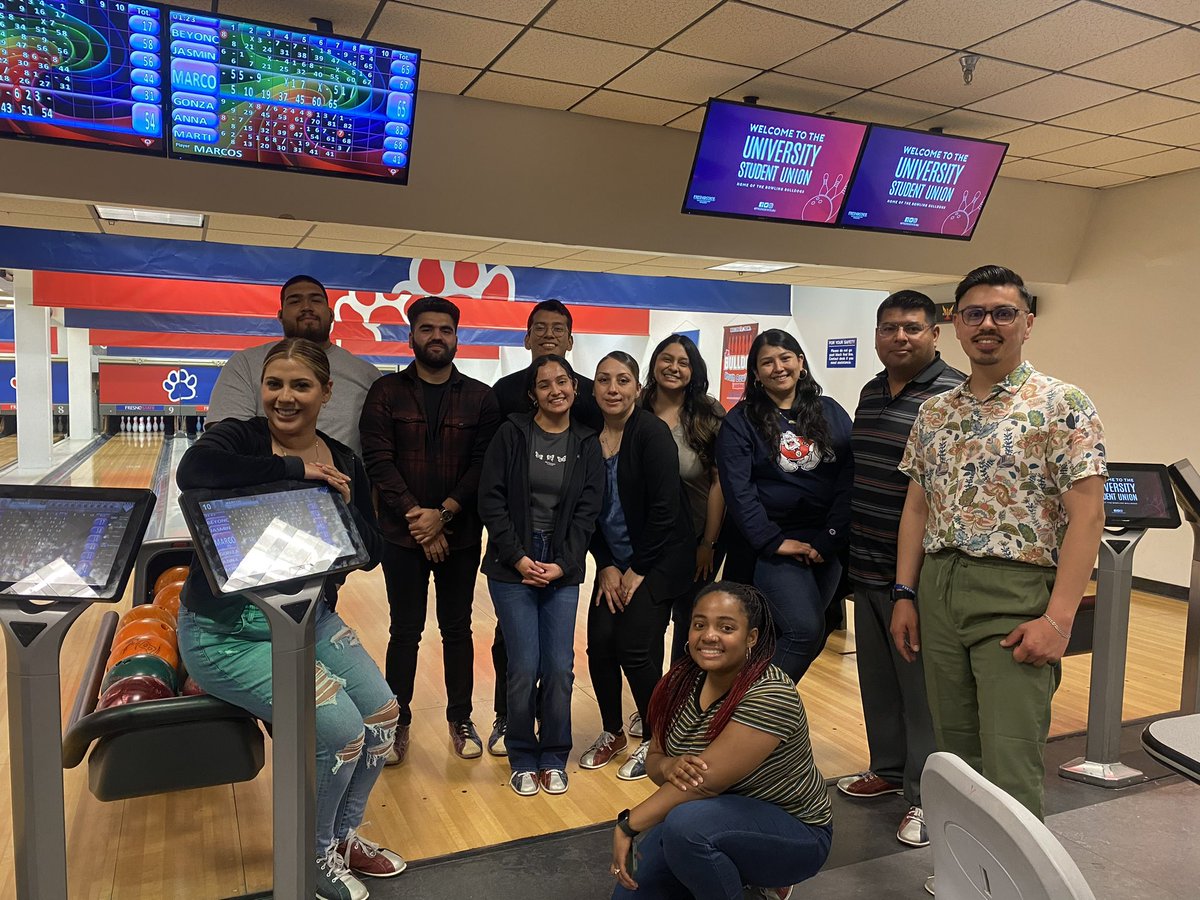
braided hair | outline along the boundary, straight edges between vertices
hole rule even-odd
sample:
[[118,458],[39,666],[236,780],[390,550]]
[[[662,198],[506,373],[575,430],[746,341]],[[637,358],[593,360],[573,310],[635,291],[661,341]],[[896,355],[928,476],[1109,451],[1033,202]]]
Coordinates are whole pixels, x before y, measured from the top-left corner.
[[[702,589],[693,602],[693,609],[705,595],[723,593],[737,599],[748,619],[748,629],[758,629],[758,638],[710,724],[705,738],[711,742],[720,734],[750,687],[765,673],[774,655],[776,645],[773,620],[765,597],[753,586],[730,581],[716,581]],[[647,713],[650,733],[659,737],[664,746],[669,728],[692,695],[703,672],[688,652],[673,665],[655,687]]]

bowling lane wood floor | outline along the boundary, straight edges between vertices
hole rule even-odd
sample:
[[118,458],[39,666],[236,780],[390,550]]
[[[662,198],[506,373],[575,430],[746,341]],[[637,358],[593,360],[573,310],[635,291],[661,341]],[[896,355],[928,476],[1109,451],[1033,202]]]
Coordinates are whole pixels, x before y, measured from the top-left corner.
[[[577,757],[599,731],[599,718],[586,665],[584,624],[586,612],[581,602],[576,640],[576,680],[573,706],[575,747],[569,763],[570,791],[561,797],[518,798],[507,786],[508,768],[504,759],[461,760],[451,755],[445,722],[440,643],[432,612],[424,635],[417,680],[411,752],[405,765],[384,772],[367,811],[367,835],[415,860],[598,823],[648,794],[651,784],[618,781],[614,765],[597,773],[578,770]],[[98,802],[87,789],[86,763],[64,773],[70,898],[207,900],[267,889],[271,880],[270,767],[252,782],[108,803]],[[836,634],[799,689],[806,703],[818,766],[830,777],[861,770],[868,764],[855,664],[853,630]],[[1135,591],[1132,615],[1124,715],[1127,720],[1177,709],[1181,674],[1185,605]],[[387,638],[387,606],[379,570],[351,575],[338,606],[375,658],[382,661]],[[140,469],[143,486],[149,482],[159,437],[119,436],[105,445],[75,483],[128,484]],[[489,651],[496,620],[482,578],[475,592],[475,720],[483,737],[490,730],[494,679]],[[1063,682],[1054,700],[1053,734],[1073,732],[1086,726],[1090,654],[1065,660]],[[66,638],[61,659],[63,716],[67,715],[104,609],[85,612]],[[15,898],[10,815],[0,820],[0,900]],[[10,810],[6,696],[0,709],[0,809]],[[129,597],[116,610],[128,609]]]

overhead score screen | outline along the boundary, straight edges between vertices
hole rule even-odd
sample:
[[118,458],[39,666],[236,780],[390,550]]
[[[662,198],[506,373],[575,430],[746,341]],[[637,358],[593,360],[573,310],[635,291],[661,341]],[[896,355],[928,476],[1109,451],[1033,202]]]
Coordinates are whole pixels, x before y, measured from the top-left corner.
[[100,0],[0,0],[0,134],[160,154],[164,152],[161,82],[161,11],[156,5]]
[[835,225],[844,194],[867,131],[866,124],[714,99],[708,104],[682,212],[827,225]]
[[415,50],[279,28],[266,24],[173,10],[169,11],[170,149],[171,156],[407,183],[420,53]]

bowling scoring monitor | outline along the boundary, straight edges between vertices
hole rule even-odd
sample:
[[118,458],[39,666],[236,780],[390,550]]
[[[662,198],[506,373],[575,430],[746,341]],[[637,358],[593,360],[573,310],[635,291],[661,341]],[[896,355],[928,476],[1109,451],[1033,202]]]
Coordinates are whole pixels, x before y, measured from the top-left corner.
[[1191,521],[1200,521],[1200,475],[1189,459],[1183,459],[1168,467],[1171,481],[1177,493],[1178,500],[1184,505]]
[[156,499],[151,491],[96,488],[0,485],[0,596],[114,602],[121,599],[136,554],[142,541]]
[[315,482],[275,482],[266,485],[228,490],[192,489],[181,494],[180,503],[199,558],[215,594],[226,595],[253,589],[291,587],[316,576],[337,574],[365,565],[370,558],[348,508],[338,492]]
[[1166,465],[1141,463],[1118,463],[1108,462],[1108,475],[1104,490],[1104,502],[1107,526],[1139,529],[1160,528],[1173,529],[1181,524]]

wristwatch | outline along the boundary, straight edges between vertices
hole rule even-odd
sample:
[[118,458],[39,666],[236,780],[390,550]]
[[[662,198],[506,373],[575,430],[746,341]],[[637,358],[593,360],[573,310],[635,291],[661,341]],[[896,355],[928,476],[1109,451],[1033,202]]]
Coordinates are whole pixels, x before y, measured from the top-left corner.
[[915,601],[917,596],[915,590],[910,586],[900,583],[895,583],[891,590],[891,598],[893,602],[900,600],[910,600]]
[[453,512],[444,506],[439,506],[438,510],[441,522],[444,524],[450,523],[454,516]]
[[616,826],[627,836],[632,839],[636,837],[640,832],[636,830],[629,824],[630,810],[628,808],[621,811],[616,818]]

